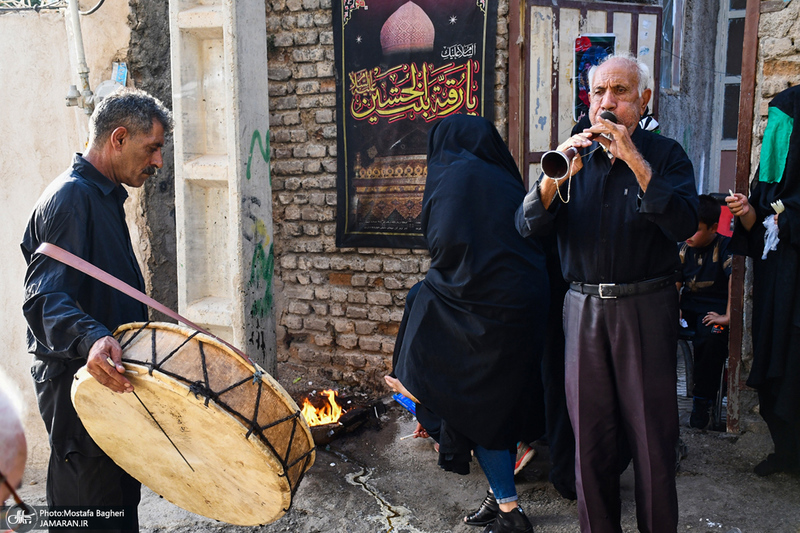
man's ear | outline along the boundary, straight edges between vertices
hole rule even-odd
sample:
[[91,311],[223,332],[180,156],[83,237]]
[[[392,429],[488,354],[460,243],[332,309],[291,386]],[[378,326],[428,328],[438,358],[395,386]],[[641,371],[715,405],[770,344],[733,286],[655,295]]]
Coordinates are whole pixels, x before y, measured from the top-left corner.
[[127,140],[129,135],[127,130],[124,126],[120,126],[113,130],[109,138],[111,143],[114,150],[119,151]]
[[642,104],[640,112],[640,113],[643,117],[645,113],[652,94],[652,90],[648,88],[643,92],[642,97]]
[[711,231],[713,232],[717,232],[719,226],[719,222],[715,222],[710,228]]

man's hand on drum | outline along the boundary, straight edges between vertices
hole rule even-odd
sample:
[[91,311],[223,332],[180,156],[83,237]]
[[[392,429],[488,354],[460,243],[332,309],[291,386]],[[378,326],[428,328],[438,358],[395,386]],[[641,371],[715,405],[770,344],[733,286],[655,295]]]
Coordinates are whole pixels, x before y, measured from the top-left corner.
[[87,370],[98,382],[115,392],[121,393],[133,391],[133,387],[129,380],[124,377],[125,369],[121,361],[122,350],[117,340],[110,336],[106,336],[97,340],[92,347],[87,358]]

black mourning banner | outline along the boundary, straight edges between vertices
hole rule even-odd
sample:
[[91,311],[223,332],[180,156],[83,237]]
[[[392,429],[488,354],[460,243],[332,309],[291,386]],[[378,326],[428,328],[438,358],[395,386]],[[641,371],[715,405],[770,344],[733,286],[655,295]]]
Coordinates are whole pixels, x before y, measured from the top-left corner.
[[337,98],[338,152],[337,247],[426,248],[421,229],[421,212],[426,173],[427,133],[437,120],[453,114],[479,115],[494,121],[494,73],[497,0],[333,0]]

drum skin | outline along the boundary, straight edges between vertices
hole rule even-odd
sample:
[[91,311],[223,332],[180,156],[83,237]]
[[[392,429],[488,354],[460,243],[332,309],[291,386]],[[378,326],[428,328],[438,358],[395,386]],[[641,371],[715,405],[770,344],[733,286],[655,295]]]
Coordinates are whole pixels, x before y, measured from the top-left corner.
[[76,374],[71,391],[73,404],[88,433],[106,454],[133,477],[175,505],[197,514],[232,524],[252,526],[276,521],[289,509],[296,488],[315,458],[313,437],[296,404],[273,378],[216,340],[186,327],[162,323],[134,323],[120,326],[115,333],[123,348],[123,363],[136,393],[115,393],[95,380],[83,366]]

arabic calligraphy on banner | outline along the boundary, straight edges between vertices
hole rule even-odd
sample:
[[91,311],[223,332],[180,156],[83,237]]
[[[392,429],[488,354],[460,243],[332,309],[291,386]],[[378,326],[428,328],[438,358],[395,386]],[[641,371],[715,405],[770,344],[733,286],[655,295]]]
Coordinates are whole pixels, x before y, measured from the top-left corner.
[[337,247],[371,246],[393,248],[425,248],[421,218],[426,172],[427,133],[437,120],[456,113],[479,115],[493,120],[494,94],[495,33],[497,20],[497,0],[334,0],[334,42],[337,76],[338,175],[337,180]]
[[474,114],[478,111],[479,98],[477,93],[479,86],[476,76],[480,71],[480,64],[476,61],[470,60],[460,65],[449,63],[436,69],[433,64],[425,63],[420,67],[415,64],[398,66],[382,72],[380,67],[350,73],[350,90],[352,94],[350,109],[351,116],[357,120],[366,120],[375,125],[379,119],[384,118],[391,122],[403,119],[413,120],[419,116],[427,122],[459,112]]

